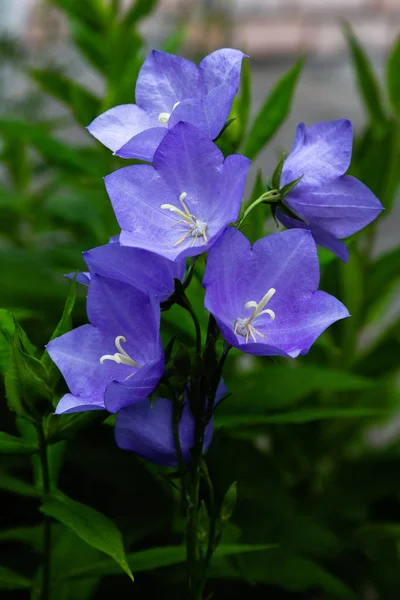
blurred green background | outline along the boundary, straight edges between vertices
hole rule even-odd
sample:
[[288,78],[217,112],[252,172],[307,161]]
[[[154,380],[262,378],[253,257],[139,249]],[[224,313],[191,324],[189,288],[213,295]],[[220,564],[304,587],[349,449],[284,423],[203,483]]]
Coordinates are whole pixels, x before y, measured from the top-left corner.
[[[400,13],[397,1],[299,2],[212,2],[80,0],[3,0],[0,9],[0,306],[0,368],[3,375],[9,364],[8,330],[10,310],[40,353],[61,317],[69,285],[63,274],[83,268],[81,252],[105,242],[119,231],[101,178],[128,162],[115,158],[83,129],[97,114],[116,104],[133,102],[136,76],[149,49],[156,47],[197,60],[220,45],[239,47],[252,56],[243,69],[242,86],[231,113],[235,120],[218,143],[225,153],[244,152],[254,160],[246,198],[258,197],[284,149],[289,151],[296,123],[349,117],[357,128],[351,171],[374,191],[387,209],[380,219],[349,241],[351,259],[345,266],[327,252],[320,252],[322,288],[343,300],[353,317],[335,325],[320,338],[308,356],[294,361],[258,359],[233,353],[227,364],[226,379],[231,396],[218,411],[216,435],[208,459],[219,502],[232,481],[238,480],[238,504],[224,535],[224,543],[277,543],[278,549],[214,559],[208,593],[217,598],[330,599],[393,600],[400,596],[400,313],[400,207],[398,201],[400,176]],[[183,524],[176,493],[163,472],[114,446],[111,426],[94,424],[51,446],[52,479],[67,495],[112,517],[122,531],[135,584],[111,565],[98,567],[102,555],[62,525],[56,525],[53,551],[54,573],[52,600],[183,597],[184,567],[146,549],[182,543]],[[1,455],[0,487],[2,492],[0,589],[6,598],[35,598],[40,550],[39,480],[34,458],[7,453]],[[163,316],[165,338],[178,331],[183,342],[192,343],[191,319],[176,307]],[[2,430],[29,439],[29,432],[2,401],[0,409]],[[252,240],[277,228],[272,220],[254,210],[246,233]],[[205,328],[200,260],[189,293]],[[85,322],[85,290],[80,288],[73,314],[74,327]],[[66,391],[60,381],[57,396]],[[352,24],[339,26],[342,17]]]

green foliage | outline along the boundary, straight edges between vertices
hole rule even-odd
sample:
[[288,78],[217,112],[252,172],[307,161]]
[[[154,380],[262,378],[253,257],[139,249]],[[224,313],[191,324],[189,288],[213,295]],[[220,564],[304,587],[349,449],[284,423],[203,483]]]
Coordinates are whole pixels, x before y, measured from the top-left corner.
[[248,157],[253,160],[256,156],[275,134],[289,113],[296,85],[304,63],[304,59],[300,58],[297,62],[276,84],[257,115],[250,129],[250,131],[244,143],[242,151]]
[[[186,574],[184,538],[175,470],[163,471],[116,447],[106,411],[53,415],[53,407],[67,390],[44,345],[72,328],[85,323],[85,289],[65,280],[63,274],[82,269],[81,252],[106,242],[118,230],[101,177],[126,164],[82,131],[94,117],[111,106],[134,101],[135,80],[148,48],[142,37],[142,19],[150,17],[157,1],[48,0],[67,19],[72,44],[105,91],[100,97],[72,71],[45,61],[33,68],[15,40],[0,39],[0,56],[29,77],[36,95],[0,118],[1,161],[0,210],[0,367],[10,411],[5,400],[1,403],[0,478],[5,529],[0,535],[4,558],[0,573],[0,590],[31,591],[32,600],[41,598],[42,568],[37,566],[46,549],[43,523],[36,512],[40,501],[45,522],[51,522],[51,600],[87,600],[105,597],[181,597]],[[376,248],[377,227],[375,223],[349,241],[351,261],[344,266],[329,252],[320,250],[321,288],[341,298],[353,315],[327,331],[308,354],[293,361],[244,356],[233,349],[228,356],[224,378],[230,394],[215,411],[215,438],[206,459],[216,494],[212,499],[203,478],[200,485],[205,529],[212,523],[214,505],[220,535],[210,569],[211,581],[203,596],[342,599],[363,598],[370,587],[378,598],[392,600],[400,595],[399,439],[395,429],[400,407],[400,321],[398,303],[400,249],[397,245],[379,254]],[[349,26],[344,26],[365,117],[363,127],[356,133],[351,173],[362,180],[382,201],[391,219],[398,199],[400,179],[400,47],[398,38],[387,56],[385,81],[380,81],[368,56]],[[226,128],[218,142],[224,154],[239,151],[254,159],[261,154],[288,116],[304,62],[301,58],[273,87],[255,117],[251,118],[252,88],[250,61],[243,61],[241,85]],[[164,346],[177,335],[168,365],[186,376],[194,363],[194,334],[191,316],[176,305],[161,315]],[[202,337],[206,339],[208,318],[204,311],[203,258],[198,258],[186,293],[200,321]],[[267,191],[279,187],[283,158],[273,174],[261,163],[245,200],[245,208]],[[244,223],[243,231],[253,242],[265,234],[270,207],[260,203]],[[187,30],[183,22],[160,47],[177,53]],[[62,117],[48,118],[49,99],[58,102]],[[48,469],[48,495],[42,462],[45,455]],[[206,530],[200,548],[206,554],[209,535]],[[135,572],[134,585],[125,577],[107,577]],[[57,492],[58,485],[79,502]]]
[[354,34],[349,24],[344,24],[343,29],[349,46],[357,77],[357,81],[360,93],[371,122],[375,125],[377,129],[383,129],[386,124],[386,116],[381,97],[381,92],[370,62],[369,58]]
[[51,403],[52,395],[47,383],[47,373],[40,361],[33,356],[27,353],[23,343],[24,336],[19,325],[15,324],[16,329],[13,339],[10,339],[10,355],[8,368],[4,380],[6,394],[8,402],[9,408],[19,416],[32,420],[37,420],[37,404],[47,400]]
[[0,589],[5,590],[11,590],[24,589],[32,587],[32,582],[25,577],[3,566],[0,566]]
[[388,59],[387,66],[387,80],[389,99],[391,103],[393,111],[400,117],[400,36],[398,36]]
[[89,507],[75,501],[61,494],[45,497],[42,505],[40,509],[43,513],[58,520],[71,529],[81,538],[90,545],[112,557],[115,561],[129,576],[133,581],[133,577],[127,562],[123,546],[121,534],[113,522],[104,515]]

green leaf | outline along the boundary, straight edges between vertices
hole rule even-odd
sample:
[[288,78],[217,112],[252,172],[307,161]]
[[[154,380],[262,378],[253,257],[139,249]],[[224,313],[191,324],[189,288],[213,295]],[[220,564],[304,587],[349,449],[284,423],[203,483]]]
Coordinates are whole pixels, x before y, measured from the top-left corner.
[[398,35],[388,57],[387,66],[387,83],[390,103],[394,112],[400,117],[400,35]]
[[89,507],[75,501],[61,494],[54,494],[46,497],[40,509],[43,513],[56,519],[71,529],[82,539],[88,544],[112,557],[115,561],[129,576],[133,581],[133,576],[126,560],[121,534],[114,522],[101,513]]
[[390,416],[394,417],[400,414],[399,410],[391,410],[386,408],[360,407],[347,406],[345,407],[334,407],[330,408],[320,407],[302,408],[295,411],[289,411],[271,415],[234,415],[218,416],[218,411],[216,414],[216,425],[231,429],[265,425],[266,424],[296,424],[312,422],[321,420],[340,419],[372,419],[376,417],[386,417]]
[[33,485],[28,484],[14,476],[4,472],[0,470],[0,489],[2,489],[15,494],[28,497],[38,497],[39,493]]
[[238,112],[240,133],[238,138],[241,144],[246,133],[249,119],[251,102],[251,73],[249,60],[243,60],[242,63],[241,76],[240,93],[237,112]]
[[136,0],[126,13],[123,19],[122,24],[125,26],[130,26],[134,24],[138,21],[149,15],[156,6],[158,4],[158,0]]
[[21,327],[15,323],[15,333],[14,337],[10,342],[10,359],[4,382],[9,408],[20,416],[32,420],[38,419],[37,409],[38,405],[47,401],[51,403],[52,397],[52,393],[46,382],[47,378],[47,373],[40,361],[27,353],[23,345],[23,336]]
[[32,69],[29,73],[35,82],[39,85],[41,89],[55,97],[70,108],[75,116],[78,122],[85,126],[89,124],[99,113],[101,104],[99,99],[91,92],[79,84],[68,78],[58,71],[49,69]]
[[[71,281],[67,298],[65,304],[62,316],[58,324],[51,337],[50,341],[65,334],[66,333],[71,330],[72,326],[71,314],[75,304],[76,296],[76,275]],[[51,387],[55,387],[60,377],[60,373],[57,367],[46,350],[45,351],[41,359],[41,363],[47,371],[48,375],[48,382]]]
[[49,416],[49,420],[47,425],[46,438],[47,443],[52,444],[56,443],[62,440],[66,440],[72,438],[81,430],[102,422],[110,415],[105,411],[87,411],[87,412],[68,414],[58,415],[53,414]]
[[41,553],[43,546],[43,528],[41,524],[37,526],[29,527],[21,527],[0,531],[0,541],[15,541],[23,543],[25,545],[30,547],[34,552]]
[[107,77],[108,61],[107,44],[104,43],[104,36],[87,26],[83,22],[75,21],[71,21],[70,27],[72,38],[74,43],[89,63],[103,75]]
[[0,566],[0,590],[11,590],[31,588],[33,586],[33,582],[24,576],[19,574],[4,566]]
[[[12,313],[4,309],[0,309],[0,373],[4,375],[8,367],[10,351],[10,342],[9,340],[13,338],[15,334],[15,321]],[[20,328],[19,331],[23,346],[29,354],[34,354],[36,350],[29,340],[22,328]]]
[[220,515],[221,523],[224,524],[229,521],[235,509],[237,501],[237,480],[230,485],[224,497],[221,506]]
[[21,454],[31,454],[37,452],[38,450],[37,446],[22,439],[8,434],[4,432],[0,432],[0,453]]
[[283,169],[284,163],[287,157],[287,153],[282,153],[281,157],[273,173],[272,178],[272,189],[274,189],[279,190],[280,186],[280,184],[281,174]]
[[306,590],[324,590],[333,596],[332,598],[344,600],[355,600],[356,596],[353,591],[336,577],[324,569],[317,563],[306,558],[290,554],[283,549],[279,549],[274,552],[262,553],[251,556],[244,556],[234,563],[215,556],[210,569],[210,577],[214,579],[247,579],[251,584],[260,583],[276,585],[286,589],[295,591]]
[[[127,560],[132,571],[137,573],[166,567],[186,562],[186,550],[185,546],[167,546],[154,548],[127,554]],[[115,567],[111,561],[103,560],[92,564],[84,564],[79,567],[72,569],[67,569],[59,573],[59,577],[63,579],[88,577],[112,574],[120,574],[120,571]],[[277,548],[275,544],[239,544],[220,544],[216,550],[214,556],[219,557],[258,552]]]
[[289,113],[296,84],[302,69],[304,62],[304,58],[300,58],[292,68],[278,81],[258,113],[250,129],[250,132],[244,145],[242,152],[251,159],[253,160],[266,144],[275,134]]
[[400,280],[400,272],[399,268],[400,260],[400,248],[396,248],[382,255],[374,262],[370,265],[366,274],[366,280],[369,284],[365,286],[365,292],[364,305],[368,310],[368,314],[373,314],[376,304],[380,303],[382,297],[386,296]]
[[377,129],[384,129],[386,122],[386,117],[384,108],[381,97],[381,91],[373,70],[370,60],[351,28],[350,24],[344,22],[343,30],[349,46],[356,74],[359,91],[370,120],[375,125]]
[[85,2],[76,2],[76,0],[50,0],[52,4],[56,5],[61,9],[65,11],[70,18],[78,22],[83,24],[92,30],[102,32],[106,30],[108,13],[105,8],[105,3],[94,0],[85,0]]
[[343,371],[309,364],[303,364],[296,366],[268,365],[263,362],[261,370],[253,372],[245,377],[240,373],[232,378],[226,377],[228,389],[232,390],[232,395],[227,402],[223,404],[216,414],[246,414],[263,412],[270,409],[280,408],[297,402],[305,398],[314,392],[340,392],[372,389],[379,386],[379,382]]

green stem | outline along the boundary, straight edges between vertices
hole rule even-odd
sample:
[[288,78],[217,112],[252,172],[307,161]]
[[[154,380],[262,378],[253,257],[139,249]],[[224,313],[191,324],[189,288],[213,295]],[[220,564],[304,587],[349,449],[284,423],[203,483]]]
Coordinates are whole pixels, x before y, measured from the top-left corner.
[[207,572],[215,547],[217,517],[214,490],[206,462],[202,458],[201,466],[205,482],[207,486],[209,498],[209,503],[210,525],[208,539],[208,545],[206,554],[203,563],[200,584],[201,591],[203,592],[206,581]]
[[267,192],[266,192],[253,202],[250,205],[244,212],[237,224],[237,228],[240,230],[244,222],[252,210],[257,206],[262,203],[274,203],[278,202],[281,198],[280,192],[277,190],[272,190]]
[[188,575],[188,584],[189,600],[201,600],[201,596],[198,591],[198,554],[197,550],[198,542],[197,536],[198,524],[199,493],[200,485],[200,473],[198,461],[194,461],[195,463],[192,469],[191,490],[188,509],[186,536],[186,552]]
[[[40,596],[40,600],[50,600],[51,563],[51,522],[49,516],[44,516],[43,525],[43,571],[41,591]],[[44,497],[50,493],[50,479],[48,463],[47,446],[43,430],[42,423],[38,423],[37,427],[39,447],[39,455],[42,480],[42,491]]]

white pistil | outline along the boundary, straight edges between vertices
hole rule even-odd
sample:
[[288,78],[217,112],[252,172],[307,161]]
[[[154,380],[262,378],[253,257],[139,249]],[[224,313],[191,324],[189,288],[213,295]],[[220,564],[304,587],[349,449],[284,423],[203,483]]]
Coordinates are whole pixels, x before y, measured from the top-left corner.
[[180,104],[180,102],[176,102],[173,106],[171,113],[163,112],[160,113],[158,117],[159,122],[163,124],[168,124],[170,118],[172,113],[176,107]]
[[208,240],[206,234],[208,226],[206,222],[200,220],[195,215],[191,214],[185,200],[188,193],[184,192],[179,195],[179,201],[184,209],[182,210],[170,204],[162,204],[160,208],[164,210],[168,210],[178,215],[181,219],[175,223],[173,226],[181,224],[189,226],[189,230],[174,244],[174,247],[184,242],[190,234],[194,239],[192,243],[193,247],[199,237],[203,237],[204,241],[203,244],[206,244]]
[[271,287],[263,297],[260,302],[250,301],[245,304],[245,309],[252,309],[251,315],[246,318],[237,318],[234,325],[234,333],[246,338],[245,339],[247,344],[250,335],[255,343],[257,341],[255,335],[256,334],[263,338],[267,337],[257,330],[252,324],[253,321],[266,313],[273,321],[275,318],[275,313],[273,310],[264,308],[275,293],[277,291]]
[[121,342],[126,343],[126,338],[123,336],[117,336],[115,340],[115,346],[119,352],[112,355],[105,355],[101,356],[100,361],[101,364],[104,364],[104,361],[108,360],[113,361],[119,364],[123,364],[133,366],[137,368],[141,367],[127,354],[127,353],[121,346]]

